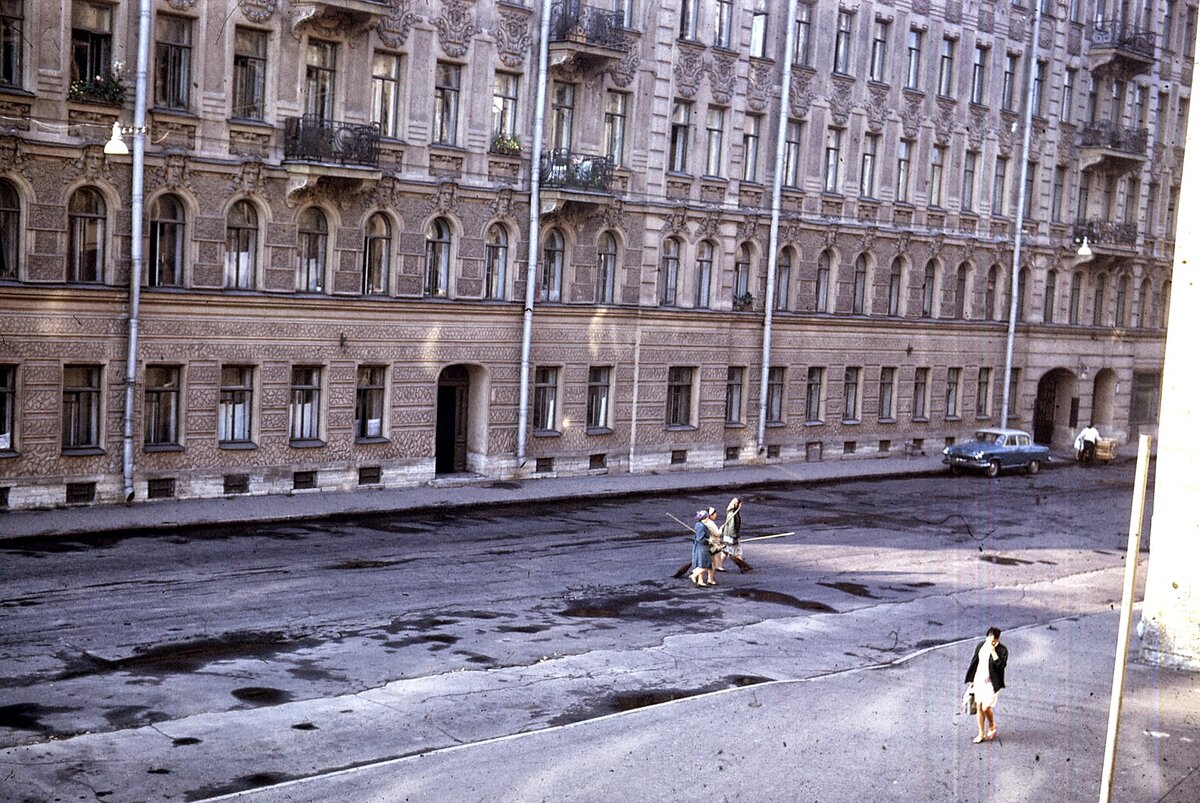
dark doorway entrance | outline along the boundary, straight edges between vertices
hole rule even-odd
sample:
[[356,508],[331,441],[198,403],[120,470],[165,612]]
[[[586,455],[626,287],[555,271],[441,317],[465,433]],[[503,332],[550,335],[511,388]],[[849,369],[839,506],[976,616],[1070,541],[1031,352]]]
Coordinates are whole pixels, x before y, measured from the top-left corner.
[[1053,439],[1056,407],[1057,384],[1057,377],[1052,373],[1045,376],[1039,381],[1034,412],[1034,442],[1041,444],[1050,444]]
[[466,366],[454,365],[443,370],[438,381],[435,445],[435,472],[440,475],[467,471],[467,416],[470,380]]

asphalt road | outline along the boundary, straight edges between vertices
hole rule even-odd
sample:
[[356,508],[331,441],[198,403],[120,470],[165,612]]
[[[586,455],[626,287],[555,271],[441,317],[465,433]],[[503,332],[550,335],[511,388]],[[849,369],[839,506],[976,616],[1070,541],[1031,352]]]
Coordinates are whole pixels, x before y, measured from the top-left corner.
[[689,521],[695,508],[726,499],[654,497],[539,503],[522,513],[511,507],[414,518],[379,516],[280,525],[208,527],[152,535],[0,541],[4,580],[0,636],[0,798],[8,800],[194,800],[375,761],[544,728],[771,679],[812,678],[888,663],[924,649],[976,636],[991,623],[1009,629],[1109,607],[1111,590],[1090,581],[1122,567],[1134,468],[1129,463],[987,479],[938,477],[777,486],[745,492],[744,537],[795,533],[745,544],[755,573],[723,573],[717,589],[698,589],[670,575],[690,554],[689,534],[667,514]]

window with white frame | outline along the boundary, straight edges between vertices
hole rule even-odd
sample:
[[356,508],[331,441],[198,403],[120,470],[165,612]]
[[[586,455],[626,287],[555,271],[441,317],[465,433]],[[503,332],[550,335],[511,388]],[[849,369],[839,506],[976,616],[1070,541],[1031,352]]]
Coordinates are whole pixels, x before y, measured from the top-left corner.
[[706,154],[705,175],[719,177],[723,175],[723,168],[724,144],[723,140],[725,125],[726,109],[719,107],[710,106],[707,113],[706,134]]
[[306,52],[306,67],[304,88],[305,116],[318,122],[331,122],[336,116],[336,106],[337,44],[310,38]]
[[746,115],[744,122],[742,134],[742,181],[758,182],[758,155],[762,117],[758,115]]
[[355,408],[355,436],[357,441],[380,439],[384,437],[384,418],[386,383],[386,367],[377,365],[365,365],[357,367]]
[[625,145],[627,120],[628,94],[610,90],[606,94],[606,100],[604,124],[605,142],[605,155],[612,159],[615,166],[623,165],[625,161]]
[[237,202],[231,207],[227,217],[226,232],[224,284],[227,289],[248,289],[254,286],[256,274],[258,219],[254,206],[248,201],[242,200]]
[[557,398],[559,369],[555,367],[539,366],[535,369],[534,382],[533,427],[536,432],[548,433],[557,432],[558,411]]
[[1107,274],[1100,273],[1095,278],[1093,297],[1093,313],[1092,326],[1104,326],[1107,300],[1106,296],[1107,290]]
[[800,2],[796,8],[796,23],[793,56],[793,64],[797,66],[811,67],[811,28],[812,6]]
[[766,58],[769,14],[767,0],[756,0],[751,15],[751,30],[749,55],[753,58]]
[[691,103],[684,101],[675,101],[672,112],[671,133],[669,159],[669,168],[670,172],[686,173],[688,169],[689,138],[691,113]]
[[966,151],[964,155],[962,181],[961,200],[960,204],[962,211],[973,212],[975,208],[975,201],[977,178],[977,166],[979,154],[975,151]]
[[820,423],[823,419],[823,402],[824,368],[814,366],[808,368],[806,386],[806,423]]
[[1015,111],[1016,85],[1019,63],[1019,56],[1010,52],[1005,54],[1002,80],[1001,101],[1002,110]]
[[721,48],[730,49],[732,42],[732,33],[734,9],[733,0],[715,0],[715,12],[713,16],[714,31],[713,36],[713,46]]
[[843,411],[842,418],[843,422],[856,422],[860,419],[859,396],[861,373],[861,367],[846,367],[844,372],[843,395]]
[[999,312],[996,306],[998,298],[998,285],[1000,273],[1000,267],[994,264],[989,270],[987,277],[984,306],[985,311],[984,316],[986,320],[994,320],[998,318]]
[[435,72],[433,127],[431,141],[438,144],[456,145],[458,140],[458,124],[462,69],[460,65],[438,61]]
[[681,0],[680,7],[679,30],[679,38],[691,41],[696,40],[697,36],[701,0]]
[[910,203],[910,184],[912,157],[912,141],[907,139],[900,139],[897,143],[896,192],[896,201],[902,203]]
[[452,235],[449,223],[443,218],[435,218],[430,224],[426,237],[425,296],[430,297],[446,297],[449,291],[450,271],[452,252]]
[[990,417],[992,404],[992,369],[988,367],[980,367],[978,371],[976,405],[976,415],[980,418]]
[[506,297],[507,270],[509,251],[509,237],[507,229],[501,224],[496,223],[489,227],[485,239],[485,273],[484,290],[485,298],[500,300]]
[[664,240],[661,257],[660,272],[660,296],[661,304],[665,306],[675,306],[677,302],[678,283],[680,259],[680,244],[678,239],[672,237]]
[[390,259],[392,244],[392,226],[384,214],[377,212],[368,218],[364,231],[362,273],[362,294],[367,295],[379,295],[386,294],[389,285]]
[[321,399],[321,379],[322,369],[317,366],[294,366],[291,373],[289,416],[289,435],[293,444],[310,442],[319,440],[320,434]]
[[1068,313],[1068,322],[1071,326],[1079,324],[1082,298],[1083,273],[1079,271],[1075,271],[1071,277],[1069,290]]
[[400,77],[401,59],[399,55],[377,51],[373,54],[372,67],[372,122],[378,124],[381,136],[391,138],[400,137]]
[[21,227],[21,209],[20,196],[12,182],[0,178],[0,279],[15,279],[19,277]]
[[180,387],[181,367],[172,365],[150,365],[145,368],[144,389],[144,442],[146,446],[174,446],[180,444]]
[[914,374],[912,415],[914,420],[928,420],[929,414],[929,402],[928,385],[930,368],[926,367],[916,367]]
[[617,240],[611,232],[605,232],[601,235],[597,254],[596,297],[597,303],[611,304],[614,300],[614,290],[617,267]]
[[21,88],[23,84],[24,28],[23,0],[0,0],[0,85],[9,88]]
[[547,234],[543,249],[543,261],[539,287],[539,300],[556,302],[561,300],[565,247],[564,237],[558,228],[552,228]]
[[776,267],[776,283],[774,303],[776,310],[784,311],[789,308],[790,283],[792,266],[792,253],[790,248],[783,248],[779,254]]
[[219,392],[218,439],[222,445],[248,444],[252,441],[253,387],[254,370],[252,366],[236,365],[226,365],[221,367],[221,376]]
[[934,145],[932,148],[929,175],[929,185],[928,189],[929,195],[928,202],[930,206],[937,207],[943,206],[943,190],[945,161],[948,148],[943,145]]
[[818,255],[815,291],[815,312],[830,312],[830,294],[831,256],[828,250],[824,250]]
[[297,291],[318,293],[324,291],[328,243],[328,224],[325,214],[317,207],[308,207],[301,214],[298,221],[299,263],[297,268],[296,287]]
[[710,304],[710,296],[713,273],[714,253],[714,245],[709,241],[705,240],[698,244],[696,251],[695,285],[694,306],[698,308],[708,308]]
[[725,425],[734,426],[744,424],[743,400],[744,402],[745,367],[731,366],[727,368],[725,404]]
[[107,3],[89,2],[82,0],[73,0],[71,7],[71,67],[72,91],[77,87],[80,94],[86,99],[100,89],[95,85],[102,80],[112,80],[112,42],[114,6]]
[[872,31],[872,39],[869,70],[870,79],[877,82],[884,82],[886,78],[888,41],[890,33],[890,22],[876,18],[873,24]]
[[744,243],[739,246],[734,266],[733,287],[733,293],[735,305],[749,294],[751,277],[751,250],[749,244]]
[[942,41],[939,61],[938,95],[948,97],[954,97],[955,67],[955,50],[956,44],[955,40],[945,36]]
[[492,129],[494,150],[498,144],[497,140],[512,141],[516,136],[516,118],[518,106],[518,75],[498,72],[494,75],[493,86]]
[[192,38],[192,21],[188,18],[165,14],[159,14],[156,19],[155,64],[154,86],[156,103],[159,107],[185,111],[190,105]]
[[1062,122],[1067,123],[1072,122],[1072,107],[1074,99],[1074,90],[1076,82],[1077,70],[1069,67],[1064,70],[1063,83],[1060,106],[1060,118]]
[[1124,328],[1127,324],[1127,312],[1128,298],[1130,286],[1130,279],[1128,275],[1122,275],[1117,282],[1117,286],[1115,302],[1115,315],[1113,323],[1116,328]]
[[926,262],[922,292],[922,316],[926,318],[935,317],[936,311],[935,307],[937,271],[937,262],[933,258]]
[[1008,169],[1008,157],[997,157],[995,166],[992,189],[992,195],[991,214],[999,216],[1006,216],[1006,200],[1007,194],[1006,189]]
[[955,293],[954,302],[955,318],[964,319],[969,317],[969,311],[968,282],[970,270],[970,264],[965,262],[958,267],[955,278]]
[[573,142],[573,128],[576,93],[576,85],[569,83],[556,81],[553,85],[551,105],[550,133],[551,147],[556,150],[570,150]]
[[236,118],[264,120],[266,107],[266,82],[268,34],[264,31],[237,26],[235,30],[232,84],[232,96],[231,115]]
[[607,430],[611,429],[610,408],[610,394],[612,375],[612,368],[608,366],[590,366],[588,373],[588,380],[586,420],[586,425],[589,430]]
[[0,365],[0,452],[11,452],[16,450],[16,385],[17,365]]
[[68,205],[69,245],[67,280],[72,282],[99,283],[103,281],[106,258],[106,226],[107,218],[106,205],[100,191],[91,187],[82,187],[72,193]]
[[1043,323],[1054,323],[1055,319],[1057,287],[1057,271],[1052,269],[1046,273],[1045,291],[1043,298]]
[[947,376],[945,396],[945,417],[948,419],[955,419],[959,417],[959,398],[961,387],[961,368],[952,367],[947,369]]
[[974,104],[985,104],[987,95],[987,69],[991,50],[985,45],[976,43],[974,51],[974,58],[972,66],[971,94],[970,101]]
[[859,254],[855,261],[853,281],[852,314],[865,314],[868,271],[868,262],[866,254]]
[[910,29],[908,37],[907,50],[907,60],[905,78],[905,88],[915,90],[921,90],[921,62],[923,42],[923,32],[916,29]]
[[673,366],[668,368],[667,389],[666,422],[667,427],[689,427],[694,425],[692,407],[694,368],[682,366]]
[[894,399],[895,395],[896,367],[880,367],[878,403],[878,417],[880,421],[893,421],[895,417]]
[[888,297],[888,315],[895,317],[901,314],[901,306],[903,283],[903,260],[899,257],[895,257],[892,262],[889,276]]
[[94,365],[65,365],[63,369],[63,382],[61,428],[61,444],[64,452],[81,449],[94,449],[100,447],[101,427],[101,367]]
[[788,187],[798,187],[800,178],[801,140],[803,127],[803,122],[789,119],[785,131],[783,184]]
[[839,128],[830,127],[827,131],[824,153],[823,188],[827,192],[838,192],[840,188],[840,173],[842,138],[843,131]]
[[150,252],[147,267],[147,285],[153,287],[179,286],[183,282],[186,238],[183,205],[175,195],[161,195],[153,200],[150,207]]
[[849,74],[851,53],[851,46],[854,13],[840,9],[837,14],[833,58],[833,73],[838,74]]
[[861,157],[859,189],[860,195],[867,198],[874,198],[876,193],[875,182],[876,164],[880,135],[874,134],[865,134],[863,140]]
[[785,384],[786,369],[781,366],[772,366],[768,372],[768,378],[766,402],[766,420],[768,424],[779,425],[785,423],[783,400]]

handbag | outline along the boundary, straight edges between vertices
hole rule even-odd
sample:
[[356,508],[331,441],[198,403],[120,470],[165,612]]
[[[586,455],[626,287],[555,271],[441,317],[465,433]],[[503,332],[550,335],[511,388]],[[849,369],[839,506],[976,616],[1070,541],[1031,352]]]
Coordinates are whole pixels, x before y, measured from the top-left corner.
[[973,715],[977,713],[977,708],[972,688],[968,687],[963,696],[963,704],[964,712]]

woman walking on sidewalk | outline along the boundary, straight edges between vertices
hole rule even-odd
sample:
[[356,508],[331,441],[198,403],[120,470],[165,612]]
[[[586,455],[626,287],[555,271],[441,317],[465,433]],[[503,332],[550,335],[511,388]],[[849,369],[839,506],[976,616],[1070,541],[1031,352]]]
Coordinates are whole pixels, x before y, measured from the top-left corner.
[[1000,643],[1001,630],[992,626],[987,632],[985,639],[976,647],[965,677],[975,701],[978,730],[978,734],[972,741],[977,744],[994,739],[997,732],[994,715],[994,710],[998,693],[1004,686],[1004,673],[1008,656],[1007,648]]

